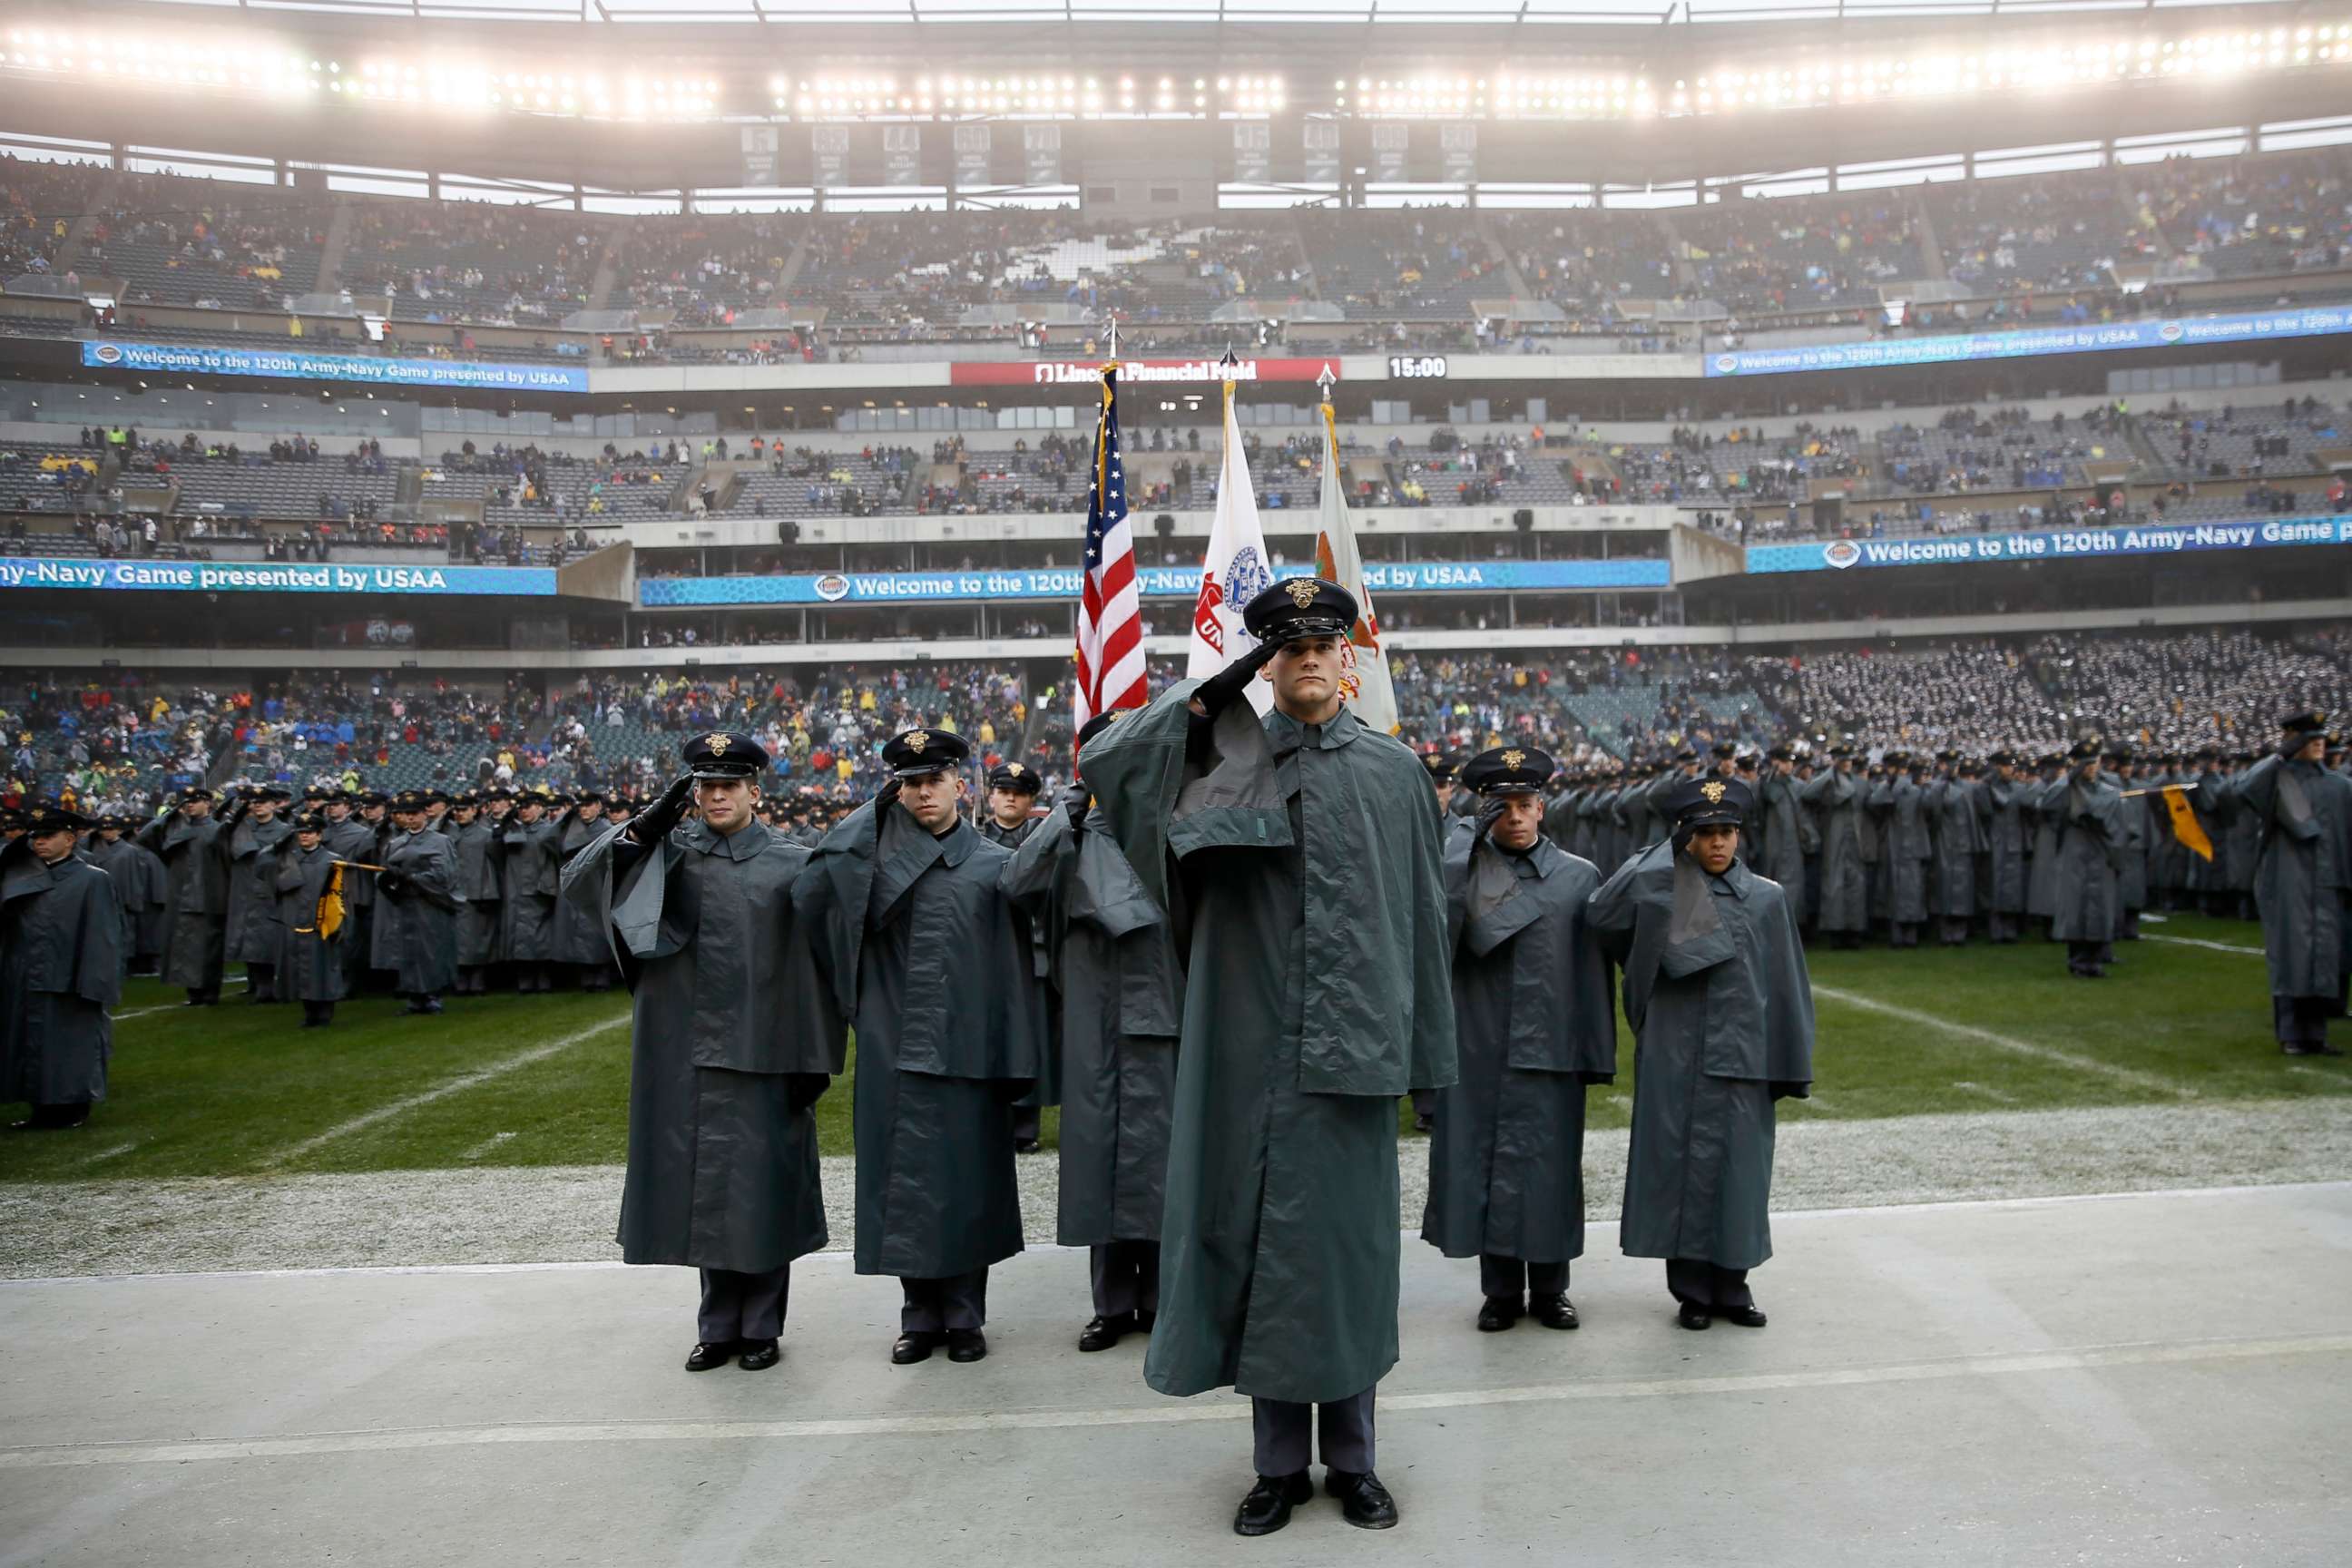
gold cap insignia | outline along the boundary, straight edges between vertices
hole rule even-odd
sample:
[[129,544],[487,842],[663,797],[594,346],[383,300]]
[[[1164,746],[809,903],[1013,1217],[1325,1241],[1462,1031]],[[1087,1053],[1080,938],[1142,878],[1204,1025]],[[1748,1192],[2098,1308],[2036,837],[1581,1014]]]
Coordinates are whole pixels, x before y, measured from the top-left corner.
[[1311,605],[1319,591],[1320,584],[1314,579],[1292,579],[1283,585],[1297,609],[1304,610]]
[[909,732],[902,738],[908,749],[911,752],[919,755],[924,751],[928,744],[929,736],[925,732],[919,731]]
[[1710,805],[1719,805],[1727,792],[1726,784],[1718,781],[1709,781],[1701,785],[1701,793]]
[[1524,752],[1515,749],[1504,752],[1501,759],[1507,768],[1517,770],[1522,766],[1527,759]]
[[713,757],[722,756],[727,750],[730,742],[725,734],[715,732],[705,737],[704,742],[705,747]]
[[1006,764],[1006,770],[1008,773],[1015,777],[1022,776],[1024,773],[1023,765],[1017,763],[1013,763]]

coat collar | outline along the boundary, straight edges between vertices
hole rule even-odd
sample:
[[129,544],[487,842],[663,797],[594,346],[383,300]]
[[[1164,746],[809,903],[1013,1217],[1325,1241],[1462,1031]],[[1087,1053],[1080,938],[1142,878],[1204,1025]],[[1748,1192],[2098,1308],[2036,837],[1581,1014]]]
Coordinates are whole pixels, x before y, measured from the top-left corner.
[[699,820],[690,823],[678,837],[686,847],[706,855],[722,855],[730,860],[739,863],[754,858],[768,847],[771,837],[769,829],[756,819],[732,836],[722,836]]
[[1304,749],[1336,750],[1352,743],[1364,731],[1353,710],[1343,704],[1335,719],[1319,726],[1307,725],[1275,709],[1265,719],[1266,733],[1275,754],[1279,756]]

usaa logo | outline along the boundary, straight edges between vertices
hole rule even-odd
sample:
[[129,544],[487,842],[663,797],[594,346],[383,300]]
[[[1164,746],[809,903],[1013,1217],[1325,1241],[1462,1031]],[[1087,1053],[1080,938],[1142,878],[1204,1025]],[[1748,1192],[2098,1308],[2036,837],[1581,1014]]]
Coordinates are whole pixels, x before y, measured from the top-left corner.
[[2159,326],[2158,334],[2160,340],[2168,344],[2176,342],[2181,340],[2185,334],[2185,327],[2179,321],[2166,321]]
[[1850,567],[1859,562],[1862,553],[1858,546],[1851,540],[1839,540],[1826,546],[1823,555],[1824,562],[1832,568],[1843,570]]
[[1733,353],[1722,353],[1717,356],[1715,363],[1717,373],[1727,374],[1735,373],[1739,367],[1740,363],[1738,355]]
[[113,343],[101,343],[93,350],[92,356],[99,363],[110,366],[121,363],[124,357],[121,349]]
[[828,603],[836,602],[846,596],[851,590],[851,584],[845,576],[834,573],[818,578],[814,585],[819,597]]

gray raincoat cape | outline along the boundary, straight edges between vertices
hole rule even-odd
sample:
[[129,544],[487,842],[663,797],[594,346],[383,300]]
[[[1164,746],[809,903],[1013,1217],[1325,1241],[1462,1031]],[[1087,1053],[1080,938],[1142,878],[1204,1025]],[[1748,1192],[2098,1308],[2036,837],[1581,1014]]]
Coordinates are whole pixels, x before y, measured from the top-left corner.
[[1058,806],[1027,836],[1003,872],[1002,888],[1044,935],[1058,1021],[1059,1189],[1055,1240],[1066,1247],[1160,1238],[1182,985],[1170,921],[1123,855],[1098,811],[1089,810],[1085,833],[1074,832],[1066,808]]
[[[610,945],[605,934],[595,926],[593,915],[583,912],[576,902],[560,900],[553,910],[551,952],[547,955],[556,962],[576,965],[599,966],[610,960]],[[554,870],[560,885],[561,868],[586,846],[610,830],[602,820],[583,823],[576,814],[564,820],[554,846]]]
[[1866,931],[1870,922],[1867,874],[1862,853],[1862,781],[1830,767],[1800,787],[1800,800],[1817,812],[1821,835],[1817,927],[1825,933]]
[[2342,1006],[2352,924],[2347,918],[2347,889],[2352,889],[2352,780],[2311,763],[2289,762],[2273,755],[2257,762],[2233,782],[2236,807],[2261,824],[2254,888],[2263,925],[2271,993],[2275,996],[2330,998]]
[[1758,843],[1757,869],[1782,885],[1791,910],[1801,915],[1805,907],[1806,837],[1800,780],[1775,773],[1765,775],[1757,791],[1758,805],[1748,826]]
[[1906,924],[1920,923],[1928,917],[1927,875],[1932,848],[1926,810],[1926,792],[1906,774],[1882,780],[1867,795],[1868,808],[1882,819],[1887,919]]
[[1365,729],[1349,710],[1318,727],[1234,703],[1193,744],[1192,681],[1183,681],[1096,736],[1083,761],[1102,818],[1153,900],[1174,913],[1187,973],[1162,1240],[1160,1307],[1146,1361],[1146,1381],[1161,1393],[1183,1396],[1230,1384],[1243,1394],[1299,1403],[1341,1400],[1374,1386],[1396,1361],[1400,1251],[1397,1097],[1454,1083],[1456,1067],[1437,814],[1423,766],[1402,742]]
[[1511,855],[1471,832],[1456,831],[1446,841],[1444,858],[1449,927],[1454,937],[1451,981],[1460,1079],[1438,1094],[1430,1152],[1430,1187],[1422,1237],[1450,1258],[1491,1254],[1546,1264],[1582,1256],[1585,1210],[1580,1167],[1587,1084],[1611,1081],[1617,1067],[1613,997],[1609,963],[1585,921],[1587,902],[1601,879],[1593,866],[1541,839],[1526,855]]
[[890,796],[861,806],[829,833],[796,878],[793,897],[839,1011],[854,1024],[858,1051],[854,1105],[856,1202],[855,1267],[858,1273],[935,1279],[971,1272],[1016,1254],[1024,1247],[1008,1106],[1038,1079],[1048,1037],[1047,1011],[1025,921],[998,889],[1010,852],[983,841],[966,821],[935,838]]
[[166,899],[170,914],[160,976],[169,984],[194,990],[218,990],[223,972],[227,876],[220,825],[208,816],[196,821],[176,813],[150,823],[140,834],[139,842],[159,856],[166,869]]
[[0,1100],[42,1105],[89,1103],[104,1099],[111,1038],[110,1011],[120,1000],[123,959],[120,903],[114,884],[105,872],[73,855],[55,867],[43,863],[22,839],[0,851]]
[[2062,876],[2060,847],[2064,781],[2061,778],[2021,779],[2016,787],[2031,834],[2027,877],[2027,913],[2038,917],[2053,920],[2058,910]]
[[457,961],[462,966],[480,966],[497,962],[501,956],[501,930],[503,919],[503,860],[488,825],[479,818],[466,826],[452,826],[448,835],[457,852],[457,887],[467,901],[457,916]]
[[1726,1268],[1752,1268],[1771,1256],[1768,1215],[1777,1097],[1807,1094],[1812,1077],[1813,1016],[1809,978],[1794,916],[1780,888],[1736,861],[1722,877],[1710,877],[1664,842],[1640,855],[1593,896],[1588,918],[1623,968],[1623,1009],[1637,1038],[1636,1083],[1620,1245],[1628,1256],[1706,1261]]
[[1933,850],[1933,883],[1929,904],[1936,916],[1963,920],[1976,915],[1978,900],[1977,854],[1986,847],[1978,811],[1979,784],[1974,781],[1949,779],[1932,782],[1923,791]]
[[227,832],[228,877],[226,891],[225,956],[230,961],[272,964],[277,962],[278,946],[271,851],[291,836],[291,827],[281,819],[260,822],[248,817],[240,820]]
[[289,997],[304,1002],[334,1002],[347,994],[347,969],[340,946],[354,937],[349,921],[348,895],[352,886],[371,874],[352,871],[345,872],[346,922],[332,939],[322,939],[315,928],[318,901],[330,884],[336,856],[322,839],[319,847],[306,852],[291,838],[279,846],[270,861],[275,920],[279,933],[278,987]]
[[1990,854],[1984,896],[1987,909],[2008,916],[2025,913],[2027,892],[2027,833],[2022,805],[2033,786],[2022,782],[2004,782],[1997,778],[1985,782],[1977,797]]
[[764,1272],[827,1244],[813,1105],[845,1066],[845,1032],[791,891],[810,856],[756,821],[726,837],[698,821],[678,827],[654,851],[624,840],[621,828],[607,828],[562,868],[563,896],[605,939],[633,996],[632,1064],[626,1170],[617,1236],[625,1261]]
[[559,826],[546,820],[528,825],[509,816],[497,831],[498,847],[503,851],[501,958],[519,963],[543,963],[554,957],[553,932],[556,895],[560,888]]
[[125,956],[151,957],[160,953],[167,912],[166,879],[161,860],[128,837],[110,844],[93,836],[83,852],[83,858],[104,871],[113,880],[122,910]]
[[398,893],[392,892],[379,880],[372,936],[373,966],[394,973],[396,991],[412,994],[436,994],[452,986],[456,979],[456,923],[463,901],[456,888],[456,849],[446,836],[425,829],[413,835],[395,835],[386,843],[381,865],[408,879]]
[[2113,942],[2120,919],[2118,867],[2126,837],[2123,816],[2128,803],[2105,780],[2087,786],[2069,777],[2042,785],[2036,809],[2055,826],[2053,910],[2051,936],[2055,941],[2103,942]]

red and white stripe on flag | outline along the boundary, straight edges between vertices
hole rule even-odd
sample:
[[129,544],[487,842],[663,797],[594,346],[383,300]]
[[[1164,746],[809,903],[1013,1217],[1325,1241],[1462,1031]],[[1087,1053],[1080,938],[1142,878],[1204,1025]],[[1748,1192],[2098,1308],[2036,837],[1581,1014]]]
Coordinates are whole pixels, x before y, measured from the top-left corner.
[[1074,698],[1074,722],[1080,728],[1099,712],[1144,705],[1148,696],[1140,605],[1116,409],[1116,372],[1105,370],[1105,404],[1097,432],[1095,470],[1091,483],[1076,656],[1077,676]]

